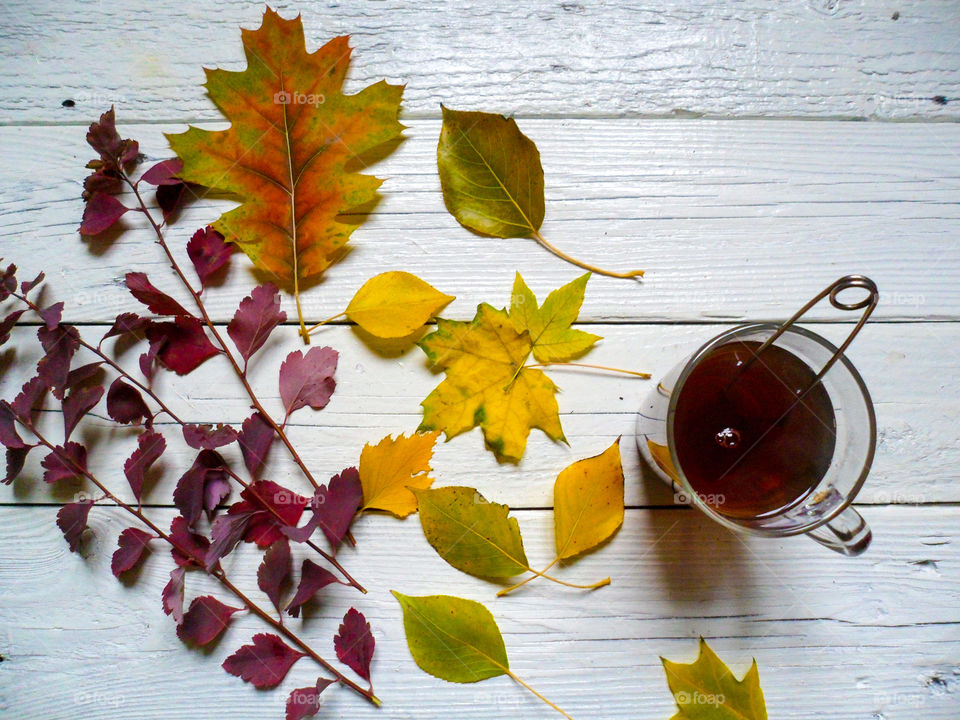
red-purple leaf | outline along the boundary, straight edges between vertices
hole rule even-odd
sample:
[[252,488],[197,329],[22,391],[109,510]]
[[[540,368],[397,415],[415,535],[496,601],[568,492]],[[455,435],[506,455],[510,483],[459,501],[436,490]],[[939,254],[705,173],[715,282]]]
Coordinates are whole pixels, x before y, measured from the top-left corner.
[[139,180],[153,186],[174,184],[179,181],[174,177],[182,170],[183,164],[179,158],[172,158],[158,162],[143,173]]
[[310,502],[312,517],[302,528],[283,528],[283,533],[296,542],[304,542],[310,538],[317,527],[321,528],[335,552],[348,531],[353,519],[363,500],[362,487],[356,467],[350,467],[332,478],[328,486],[319,487]]
[[246,542],[253,542],[262,548],[266,548],[284,536],[280,529],[285,526],[297,526],[308,499],[268,480],[261,480],[248,485],[241,493],[242,501],[235,503],[228,511],[229,515],[248,513],[253,513],[243,538]]
[[228,673],[239,677],[260,689],[268,689],[274,687],[280,683],[293,665],[306,655],[287,646],[281,638],[273,634],[259,633],[252,638],[252,645],[243,646],[225,660],[222,666]]
[[175,316],[189,316],[188,312],[175,300],[152,285],[145,274],[141,272],[128,272],[125,277],[125,284],[135,298],[143,304],[147,306],[150,311],[158,315]]
[[172,183],[158,186],[156,190],[156,200],[162,212],[164,220],[169,222],[168,218],[181,203],[187,188],[186,182],[177,181]]
[[[17,280],[16,276],[17,268],[15,264],[9,264],[0,277],[0,301],[7,299],[11,293],[15,292],[17,287]],[[27,294],[25,290],[23,294]]]
[[24,314],[25,310],[15,310],[0,322],[0,346],[6,343],[9,339],[11,331],[18,321],[20,317]]
[[65,504],[57,513],[57,523],[69,545],[70,551],[77,552],[80,548],[82,535],[87,526],[87,522],[90,510],[93,504],[93,500],[81,500],[83,501]]
[[[25,383],[20,391],[10,406],[16,415],[23,418],[34,418],[35,414],[42,408],[47,390],[47,386],[43,379],[38,375]],[[69,373],[66,386],[72,387]]]
[[42,283],[46,275],[41,271],[33,280],[25,281],[21,282],[21,294],[26,295],[41,283]]
[[242,609],[228,606],[222,603],[212,596],[207,595],[194,598],[177,629],[177,635],[183,642],[198,646],[204,646],[216,639],[226,628],[232,615]]
[[234,246],[224,241],[223,235],[208,226],[196,231],[187,244],[187,252],[203,288],[211,277],[227,263],[233,251]]
[[272,544],[265,553],[257,574],[258,587],[264,592],[278,611],[280,610],[282,588],[289,579],[292,572],[292,559],[288,539],[282,538]]
[[180,316],[174,322],[152,323],[146,329],[147,337],[152,347],[156,346],[156,357],[163,366],[180,375],[188,374],[219,352],[206,335],[202,322],[194,317]]
[[19,435],[16,428],[15,409],[5,401],[0,401],[0,441],[6,448],[15,449],[23,449],[29,447],[22,439]]
[[139,562],[148,548],[148,544],[155,536],[142,530],[130,527],[122,531],[118,539],[118,547],[112,557],[111,570],[115,577],[119,578],[121,574],[135,567]]
[[81,225],[78,229],[81,235],[90,236],[99,234],[107,230],[126,213],[129,209],[112,195],[105,192],[94,192],[85,206]]
[[44,309],[41,309],[38,313],[43,320],[48,330],[53,330],[60,324],[64,307],[64,302],[58,302]]
[[280,309],[281,301],[277,287],[270,282],[253,289],[250,295],[243,299],[227,328],[228,333],[233,341],[246,365],[250,358],[266,341],[277,326],[286,320],[286,314]]
[[116,130],[114,109],[111,105],[111,109],[103,113],[99,120],[90,125],[86,137],[87,143],[99,153],[101,163],[110,166],[122,165],[128,167],[139,160],[139,147],[137,142],[129,139],[121,139]]
[[338,633],[334,638],[334,645],[338,659],[347,665],[365,680],[370,681],[370,664],[375,650],[375,641],[369,624],[361,613],[354,608],[350,608],[344,617]]
[[138,389],[126,383],[119,377],[114,380],[108,391],[106,403],[109,416],[115,421],[122,424],[138,423],[143,419],[150,419],[152,415],[148,407],[144,401]]
[[228,512],[228,514],[218,516],[214,521],[211,530],[211,541],[209,549],[206,554],[205,565],[208,570],[212,569],[220,559],[230,553],[243,538],[246,532],[253,512]]
[[124,472],[135,498],[140,502],[144,484],[146,479],[146,474],[155,461],[162,455],[166,448],[166,442],[162,435],[151,430],[147,430],[138,437],[138,446],[124,464]]
[[44,469],[44,481],[51,484],[64,480],[82,478],[86,469],[87,450],[84,446],[74,442],[67,442],[62,446],[58,446],[53,450],[41,461],[41,465]]
[[313,347],[305,355],[299,350],[289,354],[280,368],[279,379],[280,395],[288,416],[293,412],[308,405],[317,411],[324,408],[328,403],[336,387],[336,383],[333,376],[337,367],[338,353],[330,347]]
[[157,366],[156,359],[163,342],[148,345],[149,349],[140,355],[138,362],[140,370],[146,379],[151,383],[155,375]]
[[297,591],[286,607],[286,612],[293,617],[299,617],[301,608],[313,598],[320,590],[329,585],[339,581],[331,572],[306,558],[302,565],[301,576]]
[[135,335],[139,337],[140,332],[149,324],[149,320],[131,312],[128,312],[117,315],[114,323],[102,339],[105,340],[111,337],[118,336]]
[[97,361],[80,366],[70,371],[67,380],[67,388],[72,390],[84,386],[99,375],[103,362]]
[[170,579],[162,592],[162,605],[165,614],[171,615],[178,625],[183,622],[184,585],[185,571],[184,567],[178,566],[173,569],[170,574]]
[[172,520],[169,536],[172,544],[171,555],[179,567],[205,567],[206,556],[210,547],[210,542],[207,538],[191,531],[185,519],[179,515]]
[[104,388],[98,385],[93,387],[73,389],[63,401],[62,406],[64,425],[64,438],[68,440],[79,421],[99,402],[104,392]]
[[192,466],[181,476],[173,493],[174,503],[188,523],[190,527],[194,527],[200,519],[202,511],[206,510],[209,516],[218,504],[230,491],[224,460],[216,451],[205,449],[200,452]]
[[244,463],[253,478],[258,477],[262,469],[275,436],[275,431],[261,413],[257,412],[243,422],[238,438]]
[[287,700],[285,720],[302,720],[306,718],[315,716],[320,710],[320,697],[322,692],[336,681],[325,678],[318,678],[316,685],[293,690]]
[[59,325],[51,331],[42,325],[38,330],[38,337],[45,352],[44,356],[39,362],[37,368],[39,378],[52,390],[55,397],[62,400],[67,385],[71,361],[79,346],[79,334],[73,326]]
[[9,486],[18,477],[24,466],[26,458],[32,447],[27,447],[23,448],[6,448],[6,473],[1,483]]
[[195,425],[185,424],[182,429],[184,439],[187,445],[195,449],[214,450],[235,441],[238,435],[237,431],[232,426],[219,424],[215,427],[208,424]]

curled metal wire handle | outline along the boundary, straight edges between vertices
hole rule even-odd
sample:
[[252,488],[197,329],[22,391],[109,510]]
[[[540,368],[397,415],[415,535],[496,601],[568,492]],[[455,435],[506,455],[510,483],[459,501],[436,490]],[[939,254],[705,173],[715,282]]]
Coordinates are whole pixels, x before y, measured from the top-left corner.
[[[781,326],[758,349],[747,365],[780,337],[785,331],[825,297],[829,297],[830,304],[837,309],[847,311],[864,310],[859,321],[844,341],[815,377],[811,384],[800,396],[805,394],[820,381],[843,354],[867,321],[879,302],[879,291],[874,281],[864,275],[848,275],[838,279],[814,297]],[[867,290],[869,295],[856,302],[843,302],[838,297],[843,291],[857,288]]]

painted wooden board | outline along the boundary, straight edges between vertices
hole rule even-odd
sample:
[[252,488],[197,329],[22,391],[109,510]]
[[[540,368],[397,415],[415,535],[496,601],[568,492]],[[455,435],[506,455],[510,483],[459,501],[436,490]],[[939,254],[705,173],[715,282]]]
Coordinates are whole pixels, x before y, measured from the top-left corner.
[[[959,319],[960,311],[960,198],[957,193],[960,125],[755,121],[527,120],[521,126],[539,144],[546,172],[547,218],[542,231],[556,245],[588,261],[623,269],[641,267],[649,271],[642,283],[594,277],[580,319],[590,321],[698,322],[785,318],[835,278],[850,272],[871,275],[884,293],[877,319]],[[529,241],[479,237],[460,227],[444,208],[436,170],[437,121],[414,121],[397,153],[371,169],[385,179],[382,202],[353,237],[351,252],[304,295],[305,313],[315,321],[341,312],[364,280],[386,269],[409,269],[458,299],[447,311],[448,317],[471,318],[479,301],[505,304],[518,269],[541,297],[582,272]],[[127,270],[145,270],[161,287],[175,289],[165,260],[148,229],[90,242],[90,256],[76,233],[82,211],[80,184],[89,154],[82,128],[0,127],[0,186],[4,203],[0,219],[0,256],[19,262],[28,271],[47,270],[73,321],[105,321],[128,305],[120,281]],[[209,307],[217,318],[226,322],[252,283],[247,260],[240,257],[223,289],[210,293]],[[231,203],[202,199],[193,204],[171,231],[172,245],[182,248],[193,230],[215,219]],[[182,129],[181,124],[122,127],[137,136],[152,159],[170,156],[161,132]],[[814,310],[812,319],[847,319],[827,305]]]
[[[342,612],[353,603],[371,620],[377,644],[373,667],[376,690],[385,705],[378,711],[337,688],[327,691],[322,718],[443,718],[559,717],[504,677],[475,685],[450,685],[416,669],[404,643],[399,608],[388,592],[392,587],[408,594],[448,593],[483,601],[499,621],[514,672],[580,720],[668,718],[674,709],[657,656],[692,661],[698,635],[704,636],[739,675],[756,656],[771,718],[843,720],[953,720],[957,717],[960,566],[957,550],[960,509],[953,507],[885,507],[874,510],[875,544],[861,559],[845,559],[798,537],[783,541],[741,540],[691,510],[629,510],[623,528],[607,546],[558,572],[573,582],[611,576],[613,584],[592,594],[533,581],[513,597],[494,599],[496,585],[464,575],[445,564],[426,543],[415,518],[365,517],[355,527],[359,548],[342,554],[371,592],[365,596],[341,587],[304,622],[290,621],[321,654],[333,656],[331,638]],[[70,554],[54,523],[53,507],[0,507],[0,636],[4,660],[0,667],[0,705],[7,716],[27,720],[77,717],[111,719],[228,717],[241,720],[281,719],[286,693],[312,682],[318,671],[303,660],[275,692],[257,692],[218,668],[224,658],[262,628],[257,618],[240,616],[209,654],[186,650],[175,637],[172,621],[161,612],[159,596],[172,562],[162,548],[148,558],[134,585],[117,583],[107,568],[116,534],[128,523],[117,508],[93,509],[89,560]],[[551,556],[552,530],[548,511],[517,512],[531,561],[545,564]],[[243,587],[255,588],[256,555],[245,546],[226,563],[230,576]],[[188,596],[220,591],[192,573],[188,578]]]
[[[960,390],[957,350],[960,328],[956,323],[869,324],[848,353],[873,393],[878,418],[879,442],[873,473],[858,499],[867,503],[920,503],[960,501],[960,486],[955,482],[960,455],[956,443]],[[569,446],[554,443],[539,431],[531,431],[526,457],[518,464],[498,464],[477,430],[437,444],[434,466],[437,484],[474,486],[490,498],[517,507],[550,507],[556,474],[574,460],[599,453],[620,435],[627,481],[626,499],[629,505],[672,505],[672,492],[643,467],[634,445],[636,413],[653,382],[567,368],[547,370],[561,389],[558,401]],[[316,338],[341,352],[335,396],[323,411],[301,410],[292,417],[290,434],[310,469],[321,481],[357,462],[363,445],[389,434],[414,431],[422,418],[419,404],[442,378],[428,370],[424,354],[415,346],[399,358],[378,356],[351,328],[335,327]],[[605,338],[583,361],[646,370],[659,377],[727,326],[600,325],[589,328]],[[157,387],[173,411],[192,422],[240,422],[250,414],[249,404],[225,363],[215,358],[184,379],[161,371]],[[253,381],[268,409],[281,413],[275,375],[285,355],[300,345],[293,328],[278,330],[254,361]],[[86,431],[92,439],[106,432],[116,440],[109,453],[93,451],[90,464],[120,491],[126,486],[119,459],[132,452],[135,432],[114,428],[110,422],[94,421]],[[170,439],[165,480],[146,496],[147,501],[169,504],[175,480],[191,465],[196,453],[183,444],[177,425],[160,426]],[[38,346],[29,328],[17,331],[18,368],[0,378],[0,397],[12,397],[27,377],[34,358],[29,352]],[[281,446],[274,447],[268,474],[304,492],[308,489]],[[14,486],[20,500],[49,501],[48,487],[25,481]],[[835,343],[841,341],[850,326],[822,325],[816,328]],[[51,413],[46,425],[58,443],[63,429],[59,414]],[[136,367],[137,349],[124,353],[123,363]],[[32,476],[38,478],[41,453],[35,453]],[[84,336],[97,340],[95,328],[83,327]],[[96,413],[105,418],[102,404]]]
[[[440,103],[540,116],[683,115],[956,120],[960,115],[960,16],[955,3],[933,0],[906,3],[857,0],[749,1],[744,2],[673,0],[644,6],[633,3],[545,2],[528,3],[449,1],[367,3],[354,1],[331,3],[278,3],[287,18],[302,12],[311,49],[336,35],[350,33],[357,54],[349,83],[356,89],[384,77],[407,84],[405,109],[413,116],[438,116]],[[8,122],[72,122],[110,102],[122,107],[127,117],[150,121],[160,118],[214,118],[216,113],[202,91],[203,67],[243,67],[239,27],[259,27],[263,4],[246,0],[214,0],[158,6],[146,0],[58,3],[11,0],[0,8],[0,55],[6,59],[0,85],[0,120]],[[72,109],[61,106],[68,99],[77,103]]]

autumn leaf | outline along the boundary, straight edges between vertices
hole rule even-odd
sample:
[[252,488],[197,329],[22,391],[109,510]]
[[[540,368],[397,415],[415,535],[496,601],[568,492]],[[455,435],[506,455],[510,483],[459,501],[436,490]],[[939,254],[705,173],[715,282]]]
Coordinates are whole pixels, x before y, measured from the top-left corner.
[[268,689],[274,687],[280,683],[294,664],[306,654],[291,648],[277,635],[264,633],[260,633],[253,636],[251,645],[244,645],[222,663],[222,667],[229,673],[249,682],[259,689]]
[[419,343],[434,367],[445,371],[446,379],[435,388],[421,404],[423,408],[422,430],[442,430],[448,439],[480,425],[486,443],[499,458],[517,461],[523,456],[530,429],[542,429],[551,439],[565,442],[555,395],[558,388],[541,370],[523,366],[533,350],[529,332],[517,332],[507,313],[484,303],[479,306],[474,321],[467,322],[438,319],[437,330],[424,338]]
[[205,87],[211,99],[232,124],[227,130],[215,131],[191,127],[184,133],[167,136],[172,148],[184,163],[178,178],[237,196],[242,204],[222,215],[212,226],[245,252],[257,268],[268,273],[294,292],[304,338],[306,330],[300,310],[300,293],[303,282],[323,272],[341,253],[358,221],[357,215],[347,223],[341,217],[374,200],[381,180],[353,170],[366,153],[399,136],[403,126],[397,121],[403,87],[379,82],[352,96],[341,93],[350,60],[348,37],[335,38],[315,52],[307,53],[301,19],[285,20],[268,7],[260,29],[241,32],[248,67],[242,71],[208,70]]
[[361,453],[359,473],[363,494],[363,503],[361,510],[383,510],[403,518],[416,510],[416,499],[409,488],[425,488],[430,486],[434,480],[429,476],[431,459],[438,432],[418,433],[408,436],[401,434],[395,439],[391,436],[384,437],[376,446],[365,445]]
[[140,529],[131,527],[122,531],[118,538],[118,547],[112,556],[111,563],[111,570],[115,577],[119,578],[124,573],[137,565],[147,550],[149,541],[157,537]]
[[721,661],[704,639],[700,637],[698,658],[691,664],[674,663],[661,657],[670,690],[673,694],[679,710],[674,720],[724,720],[728,718],[740,720],[768,720],[763,692],[760,686],[758,667],[755,659],[743,679],[738,680],[728,666]]
[[280,308],[281,302],[277,287],[270,282],[253,289],[252,293],[241,301],[233,318],[227,327],[227,331],[244,361],[243,367],[245,373],[250,358],[266,341],[277,326],[286,321],[286,314]]
[[577,319],[583,301],[586,284],[590,277],[589,273],[551,292],[541,307],[521,276],[517,272],[511,296],[510,319],[517,332],[527,331],[530,335],[533,357],[541,363],[562,362],[568,361],[585,353],[601,338],[596,335],[571,328],[572,323]]
[[376,337],[386,339],[407,337],[423,326],[456,298],[439,292],[432,286],[411,273],[399,271],[380,273],[364,283],[351,300],[344,314],[364,330]]
[[502,635],[491,613],[481,603],[448,595],[409,596],[390,590],[402,607],[405,636],[413,659],[424,672],[449,682],[473,683],[506,674],[566,717],[570,716],[531,688],[511,671]]
[[66,504],[57,512],[56,522],[68,543],[71,553],[80,551],[83,533],[87,528],[87,520],[94,501],[87,499]]
[[599,274],[622,278],[640,277],[643,271],[613,272],[591,266],[564,253],[549,243],[540,232],[545,213],[543,172],[537,146],[520,131],[515,120],[491,113],[458,111],[443,107],[443,123],[438,146],[438,168],[444,200],[448,210],[461,225],[477,233],[502,238],[532,238],[562,259]]
[[323,588],[333,583],[340,582],[330,571],[318,565],[309,559],[304,559],[302,566],[301,575],[297,590],[285,609],[288,614],[293,617],[299,617],[302,607],[312,599]]
[[351,668],[361,677],[370,682],[370,667],[375,647],[375,642],[370,625],[363,614],[351,607],[346,613],[334,639],[335,650],[339,660]]
[[320,677],[315,685],[293,690],[287,700],[285,720],[301,720],[305,718],[314,716],[320,711],[320,696],[325,689],[336,681]]
[[228,626],[231,616],[242,609],[225,605],[212,596],[207,595],[194,598],[188,610],[184,613],[183,618],[177,629],[177,635],[185,643],[200,647],[208,644],[217,638]]

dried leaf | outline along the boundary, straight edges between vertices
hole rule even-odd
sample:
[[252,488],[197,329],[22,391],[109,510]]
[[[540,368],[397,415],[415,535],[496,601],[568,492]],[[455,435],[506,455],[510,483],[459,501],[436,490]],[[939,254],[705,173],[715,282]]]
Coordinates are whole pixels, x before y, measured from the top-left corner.
[[117,377],[108,389],[106,402],[108,415],[116,422],[123,424],[139,423],[142,419],[152,419],[152,414],[143,399],[139,390],[123,381],[121,377]]
[[283,537],[282,528],[297,525],[308,499],[293,492],[269,480],[261,480],[248,485],[241,493],[242,500],[232,505],[228,512],[231,515],[252,513],[243,539],[248,542],[253,542],[262,548],[268,547]]
[[[181,516],[177,516],[172,520],[169,535],[172,544],[171,555],[178,566],[183,567],[205,567],[210,544],[210,540],[199,534],[191,531],[186,520]],[[215,560],[210,567],[216,564]]]
[[301,608],[308,602],[323,588],[339,580],[328,570],[318,565],[309,559],[305,559],[302,565],[301,576],[296,593],[287,605],[286,612],[293,617],[299,617]]
[[99,401],[103,395],[105,389],[101,386],[74,389],[64,399],[62,405],[64,424],[64,437],[67,441],[79,422]]
[[528,331],[531,340],[533,357],[540,363],[569,361],[585,353],[601,338],[596,335],[571,328],[571,324],[577,319],[583,301],[586,284],[590,277],[589,273],[551,292],[540,308],[535,296],[525,283],[521,275],[517,272],[511,296],[510,319],[517,332]]
[[237,440],[238,434],[236,430],[229,425],[219,424],[215,426],[209,424],[193,425],[185,423],[182,427],[182,434],[187,445],[195,449],[214,450]]
[[101,340],[105,340],[111,337],[133,335],[141,338],[141,333],[146,327],[150,321],[146,318],[141,317],[134,313],[127,312],[117,315],[114,323]]
[[541,370],[523,366],[533,350],[529,333],[516,331],[507,313],[484,303],[480,305],[472,323],[438,319],[437,330],[421,340],[419,344],[435,368],[444,370],[446,377],[424,400],[422,429],[444,431],[448,439],[480,425],[486,442],[498,458],[517,461],[523,456],[530,428],[539,428],[554,440],[565,441],[555,395],[558,388]]
[[85,206],[81,224],[78,229],[80,235],[91,236],[97,235],[107,230],[130,210],[112,195],[104,192],[95,192]]
[[205,288],[208,280],[227,264],[233,251],[234,246],[225,242],[223,236],[211,227],[206,227],[196,231],[187,244],[187,253],[201,282],[201,288]]
[[293,690],[287,700],[285,720],[302,720],[306,718],[315,716],[320,711],[320,696],[323,691],[336,681],[324,678],[318,678],[316,685]]
[[346,613],[334,639],[335,649],[338,659],[352,669],[365,680],[370,681],[370,666],[375,648],[375,641],[369,624],[362,613],[351,607]]
[[156,462],[166,449],[166,442],[162,435],[151,430],[147,430],[138,437],[138,446],[124,464],[124,472],[135,498],[140,502],[146,478],[146,474],[152,465]]
[[554,486],[554,517],[556,552],[560,559],[572,558],[598,545],[612,536],[621,525],[624,517],[624,480],[618,440],[600,455],[575,462],[560,473]]
[[0,441],[6,448],[17,449],[21,449],[29,447],[20,436],[17,431],[17,422],[15,416],[17,413],[14,407],[9,404],[5,401],[0,401]]
[[279,613],[281,606],[281,593],[283,585],[289,580],[292,572],[292,556],[287,538],[283,537],[271,545],[264,554],[262,561],[258,569],[257,576],[258,587],[265,593]]
[[242,608],[235,608],[224,604],[212,596],[207,595],[194,598],[177,629],[177,635],[184,642],[196,646],[204,646],[216,639],[226,628],[233,614],[242,610]]
[[9,486],[19,476],[23,469],[28,453],[32,448],[29,446],[24,448],[7,448],[5,452],[6,468],[5,475],[1,483]]
[[350,467],[332,478],[328,486],[323,484],[318,488],[310,502],[312,517],[305,526],[297,528],[287,527],[282,529],[285,535],[296,542],[306,542],[319,526],[335,551],[342,541],[363,501],[363,493],[357,468]]
[[399,136],[402,127],[397,120],[402,87],[380,82],[352,96],[340,92],[351,57],[346,37],[336,38],[313,53],[306,53],[301,19],[285,20],[268,8],[259,29],[242,34],[249,67],[239,72],[208,70],[206,88],[210,97],[233,124],[225,131],[210,131],[191,127],[183,134],[167,136],[173,150],[185,162],[179,178],[239,196],[241,205],[223,215],[213,226],[243,250],[258,267],[289,286],[298,298],[302,281],[322,272],[337,258],[357,223],[344,223],[339,216],[375,199],[380,180],[349,170],[358,157]]
[[262,469],[275,436],[275,431],[262,414],[257,412],[243,422],[238,438],[244,463],[252,477],[258,477]]
[[80,337],[75,327],[60,325],[51,330],[43,326],[39,328],[37,334],[45,353],[37,365],[38,377],[52,392],[55,397],[62,400],[67,387],[71,361],[79,346]]
[[231,492],[223,458],[214,450],[204,449],[198,455],[192,466],[179,479],[173,494],[173,501],[191,528],[199,522],[202,513],[205,509],[209,517],[216,506]]
[[44,481],[51,484],[65,480],[82,479],[86,470],[87,449],[83,445],[70,441],[62,446],[58,446],[43,458],[41,465],[44,469]]
[[227,331],[244,361],[244,369],[250,358],[266,341],[274,329],[286,320],[286,314],[280,310],[281,301],[277,287],[270,282],[257,287],[241,301],[237,311],[228,326]]
[[299,350],[290,353],[281,366],[279,376],[279,384],[280,394],[287,416],[299,409],[308,405],[315,410],[321,410],[327,405],[336,387],[334,376],[338,362],[338,353],[330,347],[313,347],[305,353]]
[[146,332],[151,348],[157,359],[164,367],[180,375],[187,375],[208,359],[221,352],[211,343],[205,332],[202,321],[193,317],[179,316],[172,322],[153,322],[148,325]]
[[345,313],[349,319],[374,336],[382,338],[398,338],[407,337],[420,328],[456,298],[441,293],[415,275],[406,272],[394,271],[382,273],[370,279],[359,289],[350,302]]
[[152,285],[146,274],[139,272],[128,272],[125,277],[125,285],[134,297],[156,315],[175,316],[186,316],[190,315],[178,302]]
[[[15,414],[21,417],[35,419],[37,413],[42,407],[48,387],[38,375],[25,383],[10,406]],[[67,375],[66,388],[73,388],[73,371]]]
[[87,528],[87,522],[90,510],[93,505],[93,500],[80,500],[82,501],[65,504],[57,513],[57,524],[68,543],[71,552],[79,552],[83,533]]
[[162,592],[162,605],[165,614],[172,616],[175,622],[179,625],[183,620],[184,587],[185,567],[177,566],[170,572],[170,579]]
[[111,570],[114,576],[118,578],[125,572],[136,566],[140,561],[148,548],[148,543],[156,536],[137,528],[127,528],[120,533],[118,540],[118,548],[113,554],[111,564]]
[[507,578],[526,572],[529,568],[517,520],[508,516],[510,508],[487,500],[474,488],[455,486],[413,491],[417,501],[418,513],[424,534],[431,545],[444,560],[457,569],[478,577]]
[[755,659],[743,679],[738,681],[729,667],[720,660],[703,638],[699,638],[699,655],[693,663],[681,664],[661,658],[666,673],[668,685],[675,698],[679,711],[675,717],[692,720],[708,720],[734,718],[741,720],[768,720],[763,692],[760,686],[758,667]]
[[363,510],[375,509],[387,511],[399,517],[405,517],[416,510],[416,499],[409,488],[428,488],[434,480],[428,475],[434,446],[438,433],[417,433],[410,436],[400,435],[395,440],[390,436],[384,437],[377,446],[365,445],[362,451],[359,466],[359,475],[363,493]]
[[246,511],[218,516],[214,521],[210,531],[211,539],[209,549],[205,554],[205,566],[208,571],[214,568],[221,558],[230,553],[243,538],[247,531],[253,511]]
[[243,646],[225,660],[222,666],[228,673],[239,677],[260,689],[266,689],[274,687],[280,683],[293,665],[306,654],[295,650],[286,645],[281,638],[274,634],[258,633],[252,639],[252,644]]
[[153,186],[168,185],[178,182],[175,176],[179,173],[182,168],[182,162],[177,158],[171,158],[159,162],[148,169],[142,174],[138,182],[145,182]]

